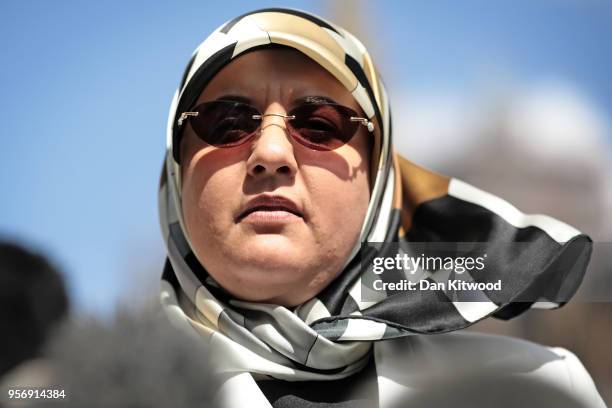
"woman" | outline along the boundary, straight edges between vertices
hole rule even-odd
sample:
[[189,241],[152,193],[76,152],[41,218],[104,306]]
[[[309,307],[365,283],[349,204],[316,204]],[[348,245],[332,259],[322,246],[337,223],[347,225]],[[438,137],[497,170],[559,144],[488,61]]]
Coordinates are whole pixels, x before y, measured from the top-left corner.
[[[160,219],[169,254],[162,281],[162,300],[172,318],[190,332],[196,332],[210,348],[210,359],[221,380],[218,403],[224,406],[345,406],[391,406],[404,403],[432,405],[440,384],[452,385],[455,391],[480,390],[463,396],[465,404],[485,401],[482,389],[498,388],[493,399],[507,392],[517,398],[515,378],[528,378],[532,389],[522,402],[575,400],[581,404],[603,404],[583,366],[571,353],[511,339],[480,335],[443,334],[466,327],[486,317],[513,318],[540,299],[553,308],[575,292],[587,265],[590,239],[568,225],[544,216],[526,216],[500,199],[457,180],[434,174],[403,159],[392,148],[390,111],[385,88],[365,48],[350,32],[310,14],[288,9],[264,9],[235,18],[212,33],[193,54],[172,103],[168,124],[168,149],[160,187]],[[360,245],[364,242],[484,242],[492,256],[486,276],[473,274],[472,280],[494,281],[512,271],[512,283],[496,294],[481,290],[479,302],[453,301],[442,290],[376,292],[373,299],[362,296],[362,259],[376,255]],[[506,249],[508,241],[525,243],[520,251]],[[472,387],[485,379],[496,387]],[[432,281],[443,272],[424,271]]]

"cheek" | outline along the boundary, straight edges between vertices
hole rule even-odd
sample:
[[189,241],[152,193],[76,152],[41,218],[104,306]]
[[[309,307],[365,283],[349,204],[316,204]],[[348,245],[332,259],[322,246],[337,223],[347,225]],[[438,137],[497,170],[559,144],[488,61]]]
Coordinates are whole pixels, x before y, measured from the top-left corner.
[[[337,154],[343,156],[328,161],[327,166],[315,166],[304,169],[304,180],[309,192],[313,213],[317,215],[313,219],[314,227],[319,230],[319,238],[329,239],[339,244],[336,249],[340,246],[346,248],[357,238],[364,219],[369,201],[368,166],[360,154],[353,149],[347,147],[345,152],[338,150]],[[348,174],[334,172],[335,166],[339,169],[348,169]]]
[[204,154],[200,157],[194,156],[186,165],[188,166],[183,173],[182,190],[182,207],[187,230],[193,241],[205,240],[219,232],[233,222],[232,209],[236,207],[235,201],[238,196],[237,191],[239,191],[243,177],[241,170],[240,162],[225,162],[218,157],[213,160]]
[[343,227],[347,221],[353,223],[357,221],[362,222],[369,200],[369,191],[367,177],[366,173],[359,173],[349,181],[322,175],[319,180],[325,180],[325,182],[312,182],[310,189],[312,203],[321,219],[326,219],[329,223],[342,222]]

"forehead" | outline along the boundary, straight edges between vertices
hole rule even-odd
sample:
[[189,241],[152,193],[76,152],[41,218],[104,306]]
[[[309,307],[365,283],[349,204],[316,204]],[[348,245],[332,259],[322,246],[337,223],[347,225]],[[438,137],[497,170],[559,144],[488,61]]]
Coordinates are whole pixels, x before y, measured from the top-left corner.
[[305,96],[318,95],[330,97],[340,103],[358,109],[358,105],[348,90],[329,72],[313,60],[296,50],[286,47],[276,48],[254,50],[239,56],[226,65],[214,76],[201,93],[198,102],[216,99],[224,95],[244,95],[261,102],[270,102],[270,99],[280,99],[285,102]]

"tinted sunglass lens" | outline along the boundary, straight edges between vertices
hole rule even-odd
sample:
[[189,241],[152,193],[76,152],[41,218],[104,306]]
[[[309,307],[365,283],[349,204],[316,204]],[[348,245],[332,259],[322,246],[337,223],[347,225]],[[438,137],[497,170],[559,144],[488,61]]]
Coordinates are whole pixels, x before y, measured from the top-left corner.
[[291,111],[291,115],[295,115],[295,119],[290,120],[290,125],[294,132],[294,136],[301,143],[315,150],[333,150],[343,145],[349,141],[357,131],[358,122],[350,121],[350,116],[357,116],[352,110],[333,104],[304,104]]
[[259,112],[253,107],[246,104],[232,101],[224,101],[220,100],[205,103],[198,105],[195,109],[199,114],[191,119],[191,125],[195,132],[202,140],[211,145],[218,147],[233,147],[241,144],[247,141],[254,133],[259,126],[259,122],[251,117]]

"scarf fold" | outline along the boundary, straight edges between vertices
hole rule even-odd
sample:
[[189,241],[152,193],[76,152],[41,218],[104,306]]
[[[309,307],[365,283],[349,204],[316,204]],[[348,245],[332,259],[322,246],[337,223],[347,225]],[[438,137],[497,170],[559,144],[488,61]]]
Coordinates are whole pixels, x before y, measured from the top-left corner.
[[[573,227],[544,215],[526,215],[502,199],[454,178],[445,177],[422,168],[398,155],[392,148],[390,111],[384,86],[364,46],[352,35],[338,26],[308,13],[286,9],[265,9],[243,15],[221,26],[197,48],[188,64],[171,106],[167,131],[167,152],[159,189],[159,215],[168,255],[162,278],[162,301],[172,319],[210,343],[218,370],[233,373],[250,372],[256,378],[273,378],[289,380],[329,380],[343,378],[360,370],[371,357],[373,343],[380,340],[418,334],[434,334],[462,329],[490,316],[506,319],[514,317],[532,307],[558,308],[577,291],[589,261],[591,240]],[[225,64],[246,51],[272,45],[292,47],[312,58],[336,77],[355,98],[369,118],[377,123],[371,164],[372,193],[360,238],[340,275],[317,296],[291,310],[282,306],[241,301],[233,298],[212,279],[195,257],[185,230],[180,209],[179,133],[176,124],[180,112],[190,109],[206,84]],[[475,242],[484,244],[489,256],[485,273],[471,273],[469,277],[473,282],[491,282],[501,278],[509,283],[499,292],[482,290],[477,301],[455,301],[443,290],[395,293],[377,292],[375,299],[364,299],[363,293],[362,242],[410,243],[415,242]],[[422,271],[431,282],[449,276],[440,270]]]

